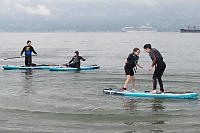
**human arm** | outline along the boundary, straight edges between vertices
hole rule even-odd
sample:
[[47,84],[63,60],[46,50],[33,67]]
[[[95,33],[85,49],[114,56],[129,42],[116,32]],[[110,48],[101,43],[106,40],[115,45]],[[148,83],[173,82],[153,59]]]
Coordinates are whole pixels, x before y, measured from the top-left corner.
[[125,59],[124,61],[125,65],[127,63],[127,59]]
[[149,66],[149,71],[153,71],[152,70],[155,65],[157,60],[156,55],[157,54],[153,52],[151,55],[152,60],[153,62],[151,66],[150,68]]
[[129,61],[130,63],[133,59],[133,58],[132,54],[129,54],[128,58],[125,59],[124,62],[126,65]]
[[153,62],[151,66],[151,67],[155,67],[153,66],[155,65],[157,60],[156,55],[156,53],[153,53]]
[[25,47],[24,47],[21,52],[20,57],[20,59],[25,51]]
[[38,54],[37,53],[31,45],[31,50],[37,57]]
[[80,58],[80,61],[86,61],[86,57],[85,60],[82,56],[78,57]]
[[127,59],[126,58],[127,62],[130,61],[130,63],[133,58],[133,55],[131,54],[130,53]]
[[140,68],[145,68],[137,63],[136,65]]
[[68,64],[72,64],[70,63],[74,60],[74,56],[69,62]]

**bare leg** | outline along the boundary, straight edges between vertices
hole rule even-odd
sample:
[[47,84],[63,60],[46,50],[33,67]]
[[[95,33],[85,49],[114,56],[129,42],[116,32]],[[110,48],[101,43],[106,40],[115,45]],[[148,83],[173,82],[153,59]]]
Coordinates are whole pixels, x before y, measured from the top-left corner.
[[124,89],[125,87],[126,89],[129,82],[131,76],[129,75],[127,75],[127,78],[124,85]]
[[135,77],[133,76],[131,76],[132,82],[132,91],[138,91],[136,90],[135,89]]
[[149,93],[156,93],[157,91],[156,92],[157,84],[157,78],[155,77],[153,77],[153,90]]

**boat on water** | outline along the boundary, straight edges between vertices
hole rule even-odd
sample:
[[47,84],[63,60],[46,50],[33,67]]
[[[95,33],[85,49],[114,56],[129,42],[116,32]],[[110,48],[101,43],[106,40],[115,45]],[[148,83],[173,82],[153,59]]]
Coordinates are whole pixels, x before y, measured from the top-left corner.
[[156,31],[152,26],[148,26],[144,25],[145,26],[135,27],[130,26],[124,27],[120,30],[123,32],[156,32]]
[[189,27],[186,29],[180,29],[180,33],[200,33],[200,29],[196,29],[195,25],[194,27],[187,26]]

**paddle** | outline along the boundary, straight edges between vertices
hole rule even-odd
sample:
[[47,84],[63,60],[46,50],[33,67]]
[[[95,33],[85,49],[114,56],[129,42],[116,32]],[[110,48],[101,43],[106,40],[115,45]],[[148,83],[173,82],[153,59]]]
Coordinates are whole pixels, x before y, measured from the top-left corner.
[[0,59],[1,61],[10,60],[8,59],[12,59],[21,58],[19,56],[17,57],[11,57],[3,59]]
[[[11,59],[22,58],[19,56],[15,57],[11,57],[3,59],[0,59],[0,61],[3,61]],[[38,56],[36,55],[31,55],[34,56]],[[26,56],[21,56],[24,57]]]
[[61,66],[58,64],[53,64],[50,63],[46,64],[36,64],[36,66]]

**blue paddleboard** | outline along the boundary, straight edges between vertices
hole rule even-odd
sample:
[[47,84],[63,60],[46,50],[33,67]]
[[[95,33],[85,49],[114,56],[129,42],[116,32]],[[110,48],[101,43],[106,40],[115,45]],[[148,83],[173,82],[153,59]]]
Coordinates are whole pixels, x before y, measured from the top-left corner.
[[[77,68],[75,68],[63,66],[64,67],[52,67],[51,66],[50,71],[77,71]],[[81,66],[80,69],[83,70],[87,70],[100,69],[100,66],[94,65],[90,65],[92,66]]]
[[171,92],[155,93],[151,93],[148,91],[144,92],[146,91],[126,91],[124,92],[121,90],[116,91],[118,90],[106,89],[104,90],[103,91],[104,94],[117,95],[129,96],[140,97],[153,97],[168,98],[198,98],[198,94],[193,92]]
[[3,66],[1,67],[5,70],[13,70],[17,69],[22,70],[27,70],[40,69],[50,69],[52,67],[56,67],[54,66],[44,66],[40,65],[42,66],[34,66],[30,67],[24,66]]

